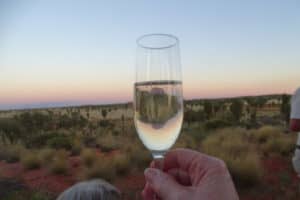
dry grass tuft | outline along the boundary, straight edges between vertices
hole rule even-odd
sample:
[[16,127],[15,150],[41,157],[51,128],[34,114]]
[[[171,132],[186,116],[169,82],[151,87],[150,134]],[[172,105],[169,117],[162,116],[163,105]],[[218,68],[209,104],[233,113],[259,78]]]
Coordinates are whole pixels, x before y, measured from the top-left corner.
[[120,142],[119,144],[120,138],[118,136],[114,136],[111,134],[107,134],[107,135],[99,137],[98,139],[97,137],[97,144],[103,153],[104,152],[109,152],[113,150],[119,149],[120,147]]
[[40,168],[41,164],[41,161],[38,155],[39,154],[35,154],[37,153],[32,151],[27,150],[23,153],[22,157],[21,162],[23,165],[25,169],[30,170]]
[[130,169],[130,165],[129,156],[125,154],[121,153],[123,154],[118,154],[114,156],[113,161],[114,169],[116,170],[116,174],[119,175],[124,175],[128,173]]
[[51,162],[52,162],[52,160],[55,154],[55,150],[54,150],[50,148],[43,148],[45,149],[41,149],[39,153],[39,159],[41,160],[42,164],[46,165]]
[[87,166],[83,169],[82,174],[82,178],[86,180],[98,178],[101,178],[107,181],[112,182],[114,179],[116,174],[114,169],[112,160],[109,158],[103,156],[99,156],[91,166]]
[[80,156],[82,161],[85,166],[89,167],[93,165],[97,158],[97,154],[95,150],[94,149],[90,149],[87,148],[83,149]]
[[260,182],[263,170],[260,162],[259,153],[255,150],[247,137],[247,130],[238,128],[234,129],[230,128],[219,131],[213,135],[206,138],[202,143],[202,148],[205,153],[215,156],[224,160],[227,165],[230,172],[235,182],[240,186],[252,186]]
[[264,126],[256,130],[252,131],[252,136],[255,140],[257,142],[261,144],[265,143],[271,139],[274,139],[272,138],[280,136],[281,132],[279,128],[270,126]]
[[51,173],[56,174],[66,174],[68,169],[68,153],[64,150],[58,150],[55,154],[50,164],[49,165],[49,169]]

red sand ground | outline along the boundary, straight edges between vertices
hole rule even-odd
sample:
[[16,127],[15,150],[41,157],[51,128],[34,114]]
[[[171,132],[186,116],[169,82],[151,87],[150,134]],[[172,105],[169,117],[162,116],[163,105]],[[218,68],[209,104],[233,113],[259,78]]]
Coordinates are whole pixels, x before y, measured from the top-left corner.
[[[262,184],[261,185],[243,192],[240,196],[240,200],[254,200],[252,199],[261,200],[284,199],[289,199],[294,198],[294,194],[298,190],[299,180],[291,167],[291,162],[289,159],[277,156],[273,156],[262,160],[265,171]],[[50,174],[46,168],[43,168],[29,171],[24,169],[20,163],[16,163],[10,164],[0,161],[0,169],[2,177],[17,179],[25,183],[29,188],[48,192],[58,194],[78,181],[77,176],[80,170],[81,165],[79,157],[69,157],[70,168],[67,175],[56,175]],[[140,199],[140,194],[145,182],[142,172],[136,172],[124,177],[123,177],[114,182],[114,185],[121,190],[124,199]],[[118,153],[115,151],[105,155],[109,156]],[[282,173],[288,181],[284,182],[282,180]]]

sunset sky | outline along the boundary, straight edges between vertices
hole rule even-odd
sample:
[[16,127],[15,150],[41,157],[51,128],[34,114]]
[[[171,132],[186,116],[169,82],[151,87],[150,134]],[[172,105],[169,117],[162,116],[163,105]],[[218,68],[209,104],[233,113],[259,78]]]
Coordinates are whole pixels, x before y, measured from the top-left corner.
[[210,98],[281,93],[292,93],[300,84],[300,0],[290,0],[225,1],[173,0],[133,0],[127,1],[117,0],[79,1],[57,0],[50,1],[34,0],[0,0],[0,109],[88,104],[100,104],[132,101],[135,63],[136,38],[146,33],[169,33],[177,36],[180,40],[184,93],[185,99],[198,98]]

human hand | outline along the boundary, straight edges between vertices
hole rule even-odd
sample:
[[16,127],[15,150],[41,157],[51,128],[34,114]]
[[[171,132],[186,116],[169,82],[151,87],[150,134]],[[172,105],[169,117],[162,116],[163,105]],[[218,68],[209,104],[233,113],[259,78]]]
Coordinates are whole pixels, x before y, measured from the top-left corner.
[[225,164],[222,160],[194,151],[186,149],[177,149],[168,152],[165,156],[163,166],[163,171],[154,167],[160,164],[153,162],[151,163],[150,167],[145,170],[146,185],[142,193],[143,198],[146,200],[153,200],[153,197],[157,196],[162,200],[183,200],[187,199],[192,200],[234,200],[239,199],[230,175]]

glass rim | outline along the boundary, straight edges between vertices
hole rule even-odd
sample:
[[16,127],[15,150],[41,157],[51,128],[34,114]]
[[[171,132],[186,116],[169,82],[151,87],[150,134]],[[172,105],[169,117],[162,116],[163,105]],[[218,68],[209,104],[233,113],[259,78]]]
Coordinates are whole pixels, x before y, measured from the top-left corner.
[[[154,50],[171,48],[171,47],[175,46],[179,43],[179,39],[175,36],[171,34],[157,33],[152,33],[150,34],[146,34],[141,36],[137,38],[136,42],[139,47],[146,49],[150,49]],[[158,36],[167,38],[171,38],[175,41],[173,42],[168,45],[161,45],[157,47],[153,47],[142,44],[141,40],[145,39],[146,38],[151,37],[154,36]]]

